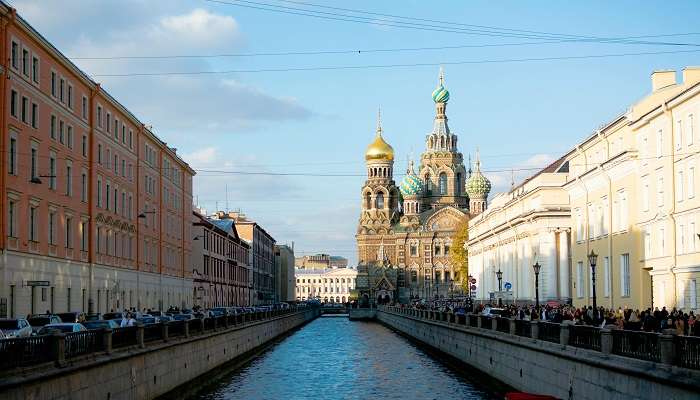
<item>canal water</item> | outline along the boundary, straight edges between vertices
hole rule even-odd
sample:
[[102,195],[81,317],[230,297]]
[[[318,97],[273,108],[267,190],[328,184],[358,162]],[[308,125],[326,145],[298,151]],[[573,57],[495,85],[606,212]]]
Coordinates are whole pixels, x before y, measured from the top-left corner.
[[406,339],[378,323],[350,321],[342,317],[321,317],[313,321],[291,335],[283,339],[247,364],[211,383],[190,398],[198,400],[233,399],[473,399],[496,399],[498,388],[492,383],[487,387],[483,376],[475,376],[464,368],[436,358]]

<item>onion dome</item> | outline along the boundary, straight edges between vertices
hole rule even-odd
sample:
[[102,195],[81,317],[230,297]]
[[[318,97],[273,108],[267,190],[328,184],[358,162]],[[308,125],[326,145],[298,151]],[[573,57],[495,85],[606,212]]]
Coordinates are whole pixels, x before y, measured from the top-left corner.
[[432,93],[432,98],[435,103],[447,103],[449,99],[449,92],[444,86],[444,73],[442,67],[440,70],[439,82],[438,86]]
[[491,189],[491,182],[481,173],[480,168],[480,163],[478,149],[476,155],[476,160],[474,164],[474,171],[471,175],[466,182],[465,187],[467,194],[471,197],[486,197],[489,193]]
[[383,139],[382,134],[381,119],[381,115],[379,114],[375,139],[367,148],[365,154],[365,158],[367,161],[374,160],[380,160],[393,161],[394,157],[394,151],[392,147]]
[[423,185],[421,179],[415,174],[413,166],[413,161],[411,160],[409,164],[406,176],[403,179],[399,187],[401,193],[404,197],[415,196],[420,196],[423,192]]

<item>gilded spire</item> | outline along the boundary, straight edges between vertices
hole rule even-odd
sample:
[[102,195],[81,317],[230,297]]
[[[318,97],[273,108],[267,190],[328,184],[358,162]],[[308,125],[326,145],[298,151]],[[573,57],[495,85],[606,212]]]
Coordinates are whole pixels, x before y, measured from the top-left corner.
[[375,139],[368,147],[365,154],[365,158],[367,161],[372,160],[384,160],[393,161],[394,157],[394,152],[392,147],[386,142],[382,136],[383,129],[381,123],[381,110],[379,109],[377,116],[377,126]]
[[381,135],[383,131],[381,123],[381,107],[378,108],[377,121],[377,131],[376,129],[377,136],[381,136]]

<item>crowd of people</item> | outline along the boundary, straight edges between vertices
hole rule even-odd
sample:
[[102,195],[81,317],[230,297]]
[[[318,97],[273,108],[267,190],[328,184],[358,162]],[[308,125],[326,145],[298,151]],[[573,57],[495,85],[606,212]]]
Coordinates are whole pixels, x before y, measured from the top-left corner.
[[548,304],[540,306],[539,310],[533,305],[521,305],[511,304],[499,306],[488,304],[478,304],[474,305],[467,299],[442,299],[431,301],[414,301],[408,306],[413,308],[452,312],[460,314],[470,312],[527,320],[538,320],[559,323],[571,320],[574,324],[604,327],[611,329],[620,329],[661,333],[667,330],[674,330],[676,335],[700,336],[700,322],[693,311],[685,312],[681,309],[673,308],[669,311],[666,307],[642,310],[619,307],[615,309],[600,307],[594,309],[592,306],[580,307],[564,304]]

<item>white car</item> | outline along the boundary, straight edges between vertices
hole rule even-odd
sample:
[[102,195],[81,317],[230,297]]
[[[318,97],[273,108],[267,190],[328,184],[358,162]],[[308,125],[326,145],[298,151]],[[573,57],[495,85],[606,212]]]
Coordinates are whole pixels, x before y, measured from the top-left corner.
[[32,335],[32,328],[27,320],[22,318],[15,319],[0,319],[0,329],[4,334],[4,338],[28,337]]
[[46,325],[39,330],[37,334],[42,335],[49,334],[54,332],[69,333],[85,331],[87,330],[82,324],[78,323],[55,323]]

